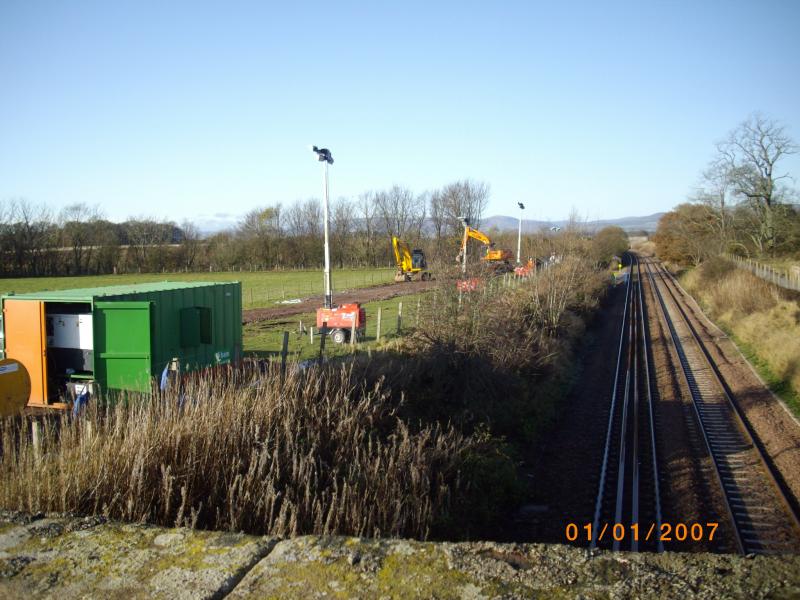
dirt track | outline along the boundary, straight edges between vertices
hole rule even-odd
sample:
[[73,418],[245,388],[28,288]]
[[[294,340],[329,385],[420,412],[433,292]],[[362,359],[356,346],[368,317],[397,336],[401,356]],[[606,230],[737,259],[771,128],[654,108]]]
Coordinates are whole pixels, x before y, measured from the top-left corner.
[[[353,302],[367,302],[385,300],[400,296],[414,294],[430,289],[436,285],[435,281],[419,281],[415,282],[391,283],[378,286],[344,291],[340,293],[334,292],[334,299],[337,304]],[[294,315],[312,312],[322,305],[322,298],[318,296],[303,298],[301,302],[290,304],[279,304],[274,307],[268,308],[249,309],[243,311],[243,324],[259,321],[282,318]]]

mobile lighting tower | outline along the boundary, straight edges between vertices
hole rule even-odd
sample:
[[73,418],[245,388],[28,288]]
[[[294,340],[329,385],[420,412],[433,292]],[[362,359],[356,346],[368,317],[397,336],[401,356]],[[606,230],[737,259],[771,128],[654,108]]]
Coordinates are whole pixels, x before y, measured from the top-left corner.
[[311,150],[317,155],[318,161],[323,163],[323,187],[324,251],[324,298],[323,307],[317,310],[317,327],[323,335],[327,333],[335,343],[341,343],[352,339],[354,335],[363,337],[366,324],[366,313],[359,303],[350,303],[334,306],[332,300],[332,291],[330,257],[329,230],[329,189],[328,166],[334,163],[330,149],[311,146]]
[[517,257],[516,261],[518,265],[521,264],[521,238],[522,216],[523,212],[522,212],[525,208],[524,204],[518,201],[518,206],[520,210],[518,232]]
[[469,222],[468,218],[464,217],[459,217],[459,221],[460,221],[464,228],[462,248],[461,259],[461,265],[462,275],[466,276],[467,252],[467,242],[468,236]]
[[330,150],[326,148],[319,148],[315,145],[310,148],[318,156],[318,161],[323,163],[323,208],[324,230],[324,308],[332,309],[332,292],[330,262],[329,233],[329,189],[328,166],[334,162]]

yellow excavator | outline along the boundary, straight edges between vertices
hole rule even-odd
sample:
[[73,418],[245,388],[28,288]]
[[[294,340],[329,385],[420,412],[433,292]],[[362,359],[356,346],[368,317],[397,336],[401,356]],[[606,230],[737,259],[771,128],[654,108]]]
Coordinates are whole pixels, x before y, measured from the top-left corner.
[[478,230],[467,225],[465,225],[461,248],[456,260],[457,264],[462,264],[466,250],[468,239],[472,238],[484,244],[484,252],[479,260],[490,267],[496,273],[512,272],[513,268],[512,264],[513,256],[510,250],[504,249],[496,249],[494,244],[488,236]]
[[419,280],[426,281],[432,279],[431,273],[427,271],[427,264],[424,252],[420,249],[410,250],[408,244],[394,236],[392,238],[392,244],[397,266],[397,271],[394,278],[395,282],[406,282]]

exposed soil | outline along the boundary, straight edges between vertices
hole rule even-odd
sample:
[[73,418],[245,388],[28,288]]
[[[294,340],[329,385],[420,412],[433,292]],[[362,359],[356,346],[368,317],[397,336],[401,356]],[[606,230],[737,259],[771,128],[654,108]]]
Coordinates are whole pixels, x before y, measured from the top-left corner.
[[721,330],[708,319],[691,296],[677,286],[672,287],[685,301],[684,305],[693,324],[718,368],[757,442],[767,454],[776,477],[790,498],[796,512],[800,512],[800,425],[758,377],[736,346]]
[[[436,285],[436,281],[413,281],[415,282],[392,283],[371,287],[334,293],[334,301],[339,304],[355,302],[362,303],[385,300],[400,296],[419,293],[430,289]],[[247,309],[243,311],[243,324],[264,320],[271,320],[306,313],[313,312],[322,305],[322,298],[317,296],[307,298],[303,298],[300,302],[291,304],[279,304],[272,308]]]

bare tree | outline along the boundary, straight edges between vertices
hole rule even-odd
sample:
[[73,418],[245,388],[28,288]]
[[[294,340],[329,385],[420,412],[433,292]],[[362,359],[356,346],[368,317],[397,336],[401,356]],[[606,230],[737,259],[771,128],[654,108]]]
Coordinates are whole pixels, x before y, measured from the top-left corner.
[[725,163],[719,160],[713,160],[702,173],[700,186],[690,198],[692,202],[698,203],[705,207],[712,222],[712,227],[720,239],[722,248],[726,249],[729,243],[733,243],[732,236],[733,232],[730,226],[731,217],[730,212],[730,196],[732,183]]
[[348,251],[354,230],[354,208],[352,202],[346,198],[339,198],[333,202],[331,224],[331,235],[333,244],[332,251],[332,258],[334,262],[338,263],[339,268],[344,268],[345,256],[349,255]]
[[429,209],[428,211],[435,241],[435,251],[437,256],[441,253],[442,247],[442,239],[446,227],[447,209],[443,192],[438,189],[430,194],[429,199]]
[[188,220],[184,220],[181,224],[182,237],[180,244],[180,257],[184,267],[187,270],[191,270],[197,258],[201,244],[200,239],[201,237],[199,229],[194,223]]
[[395,236],[403,238],[419,238],[426,211],[426,201],[424,196],[417,196],[409,189],[395,184],[391,189],[376,192],[374,198],[378,214],[387,237]]
[[778,164],[784,157],[797,153],[798,147],[786,133],[784,127],[775,121],[756,113],[730,132],[726,140],[718,144],[719,164],[724,171],[734,193],[749,203],[759,216],[761,232],[768,252],[774,252],[776,236],[774,206],[782,202],[786,189],[781,181],[789,178],[789,174],[777,172]]
[[10,201],[7,208],[8,214],[5,236],[7,240],[5,244],[13,257],[16,273],[20,275],[41,275],[47,272],[47,262],[52,259],[52,254],[57,242],[57,229],[53,221],[51,212],[46,206],[33,204],[25,199],[15,199]]
[[238,225],[237,232],[244,245],[248,260],[265,266],[280,263],[280,242],[282,238],[283,222],[283,214],[281,204],[276,205],[253,209],[246,214]]
[[317,199],[307,199],[309,200],[295,202],[288,210],[286,214],[287,233],[290,235],[287,246],[292,258],[292,262],[302,267],[308,267],[322,255],[322,246],[321,241],[322,235],[323,219],[321,202]]
[[138,218],[125,223],[127,234],[129,260],[141,271],[145,271],[151,267],[151,260],[155,249],[168,241],[164,224],[158,222],[151,218]]
[[377,224],[377,209],[373,192],[365,192],[359,196],[355,206],[359,216],[359,228],[361,232],[361,254],[367,264],[373,266],[376,264],[375,247],[375,239]]
[[473,227],[480,228],[481,220],[488,205],[490,191],[488,185],[482,182],[474,182],[470,180],[464,180],[446,185],[439,193],[444,206],[444,219],[446,226],[446,232],[448,236],[458,237],[461,230],[461,218],[467,218]]
[[63,208],[59,216],[59,222],[61,229],[61,243],[70,249],[71,263],[71,270],[73,274],[83,274],[88,273],[92,256],[99,239],[99,229],[98,224],[103,216],[98,206],[90,206],[84,203],[76,203]]

